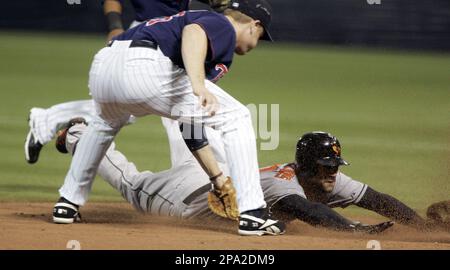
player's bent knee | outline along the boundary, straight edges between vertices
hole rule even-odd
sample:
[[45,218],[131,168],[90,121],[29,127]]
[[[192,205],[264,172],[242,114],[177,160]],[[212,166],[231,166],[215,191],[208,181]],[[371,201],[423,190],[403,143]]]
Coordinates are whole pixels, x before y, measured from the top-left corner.
[[243,118],[251,118],[251,113],[248,107],[247,107],[243,105],[242,105],[240,109],[239,110],[239,115]]
[[252,117],[251,113],[249,109],[243,105],[241,105],[239,109],[238,109],[232,113],[231,112],[231,117],[229,118],[229,122],[234,123],[242,123],[244,122],[251,123],[252,119]]

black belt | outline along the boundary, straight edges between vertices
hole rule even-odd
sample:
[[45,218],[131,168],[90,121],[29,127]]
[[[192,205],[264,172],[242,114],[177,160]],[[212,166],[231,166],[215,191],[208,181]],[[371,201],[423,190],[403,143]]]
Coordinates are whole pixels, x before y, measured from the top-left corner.
[[[130,48],[133,47],[144,47],[154,49],[156,50],[158,46],[155,42],[146,40],[132,40],[129,46]],[[107,46],[110,48],[115,41],[115,40],[114,41],[110,41]]]
[[194,201],[197,197],[211,190],[212,188],[211,184],[209,183],[199,188],[195,191],[191,193],[188,197],[186,197],[183,201],[184,204],[188,205]]

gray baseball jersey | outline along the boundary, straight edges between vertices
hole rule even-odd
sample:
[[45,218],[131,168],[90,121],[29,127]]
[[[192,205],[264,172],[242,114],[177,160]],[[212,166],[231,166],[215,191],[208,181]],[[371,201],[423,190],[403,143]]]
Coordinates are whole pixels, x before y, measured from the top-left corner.
[[[283,197],[294,194],[310,200],[316,201],[318,198],[309,198],[307,197],[303,188],[299,183],[292,164],[278,164],[266,168],[262,168],[260,172],[261,178],[261,183],[264,193],[265,199],[269,206],[271,206]],[[319,202],[326,204],[331,207],[340,207],[344,208],[351,204],[357,203],[363,196],[367,188],[367,185],[353,179],[339,171],[334,188],[331,193],[326,194]]]

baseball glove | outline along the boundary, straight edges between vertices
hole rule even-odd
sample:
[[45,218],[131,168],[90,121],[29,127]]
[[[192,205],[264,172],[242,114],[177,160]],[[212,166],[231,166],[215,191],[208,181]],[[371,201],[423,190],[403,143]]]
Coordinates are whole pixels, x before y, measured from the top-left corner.
[[428,219],[427,222],[431,223],[437,227],[445,230],[450,231],[450,200],[446,201],[443,201],[435,203],[429,206],[426,213]]
[[234,220],[238,220],[239,214],[237,203],[236,191],[229,176],[224,184],[221,189],[214,189],[209,192],[208,197],[208,205],[212,212],[222,217],[227,218]]
[[209,4],[212,9],[217,12],[223,12],[227,7],[228,9],[229,3],[230,5],[230,0],[209,0]]

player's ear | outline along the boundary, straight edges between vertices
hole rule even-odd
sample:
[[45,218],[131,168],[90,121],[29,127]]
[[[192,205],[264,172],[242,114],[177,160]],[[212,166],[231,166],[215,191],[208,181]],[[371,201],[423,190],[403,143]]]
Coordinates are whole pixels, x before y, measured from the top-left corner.
[[263,35],[264,31],[264,27],[262,25],[260,20],[254,20],[254,24],[255,28],[260,29],[261,29],[261,36]]

